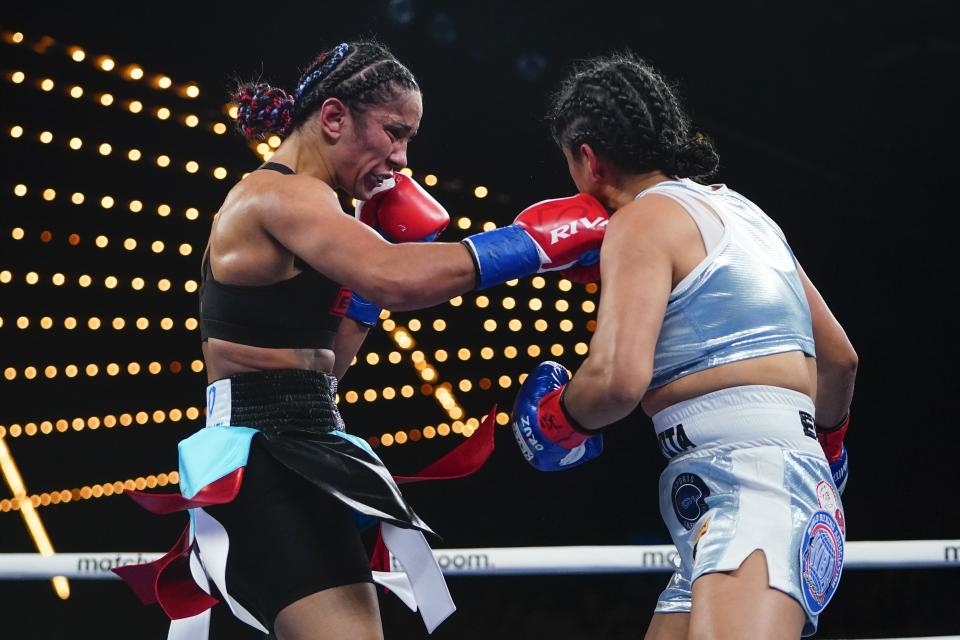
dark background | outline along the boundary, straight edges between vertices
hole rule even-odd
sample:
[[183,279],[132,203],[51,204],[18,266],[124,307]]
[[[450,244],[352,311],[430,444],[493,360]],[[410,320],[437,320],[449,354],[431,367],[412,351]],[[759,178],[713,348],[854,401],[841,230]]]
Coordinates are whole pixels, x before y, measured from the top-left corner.
[[[549,93],[574,60],[625,46],[646,57],[677,83],[698,128],[714,137],[723,162],[717,179],[748,195],[780,223],[804,267],[843,324],[861,358],[849,444],[852,474],[845,501],[850,540],[960,537],[956,499],[953,319],[946,308],[956,291],[954,276],[957,146],[958,12],[950,2],[676,3],[405,2],[301,3],[92,3],[3,5],[0,30],[25,33],[23,45],[0,44],[0,151],[0,269],[13,273],[13,282],[0,285],[0,369],[134,361],[164,363],[161,374],[0,380],[0,425],[202,405],[203,375],[189,372],[189,363],[200,356],[198,336],[181,322],[196,315],[196,298],[182,290],[183,280],[195,279],[211,216],[234,180],[260,162],[237,135],[214,136],[203,127],[220,120],[231,78],[262,76],[290,89],[313,55],[345,39],[375,34],[412,68],[424,91],[425,115],[409,158],[415,177],[438,174],[437,196],[455,215],[504,224],[531,201],[572,193],[565,165],[541,122]],[[646,418],[637,416],[610,430],[603,459],[564,474],[537,474],[522,461],[507,429],[497,429],[498,452],[477,476],[444,486],[415,486],[405,492],[448,547],[660,543],[669,541],[657,511],[656,480],[663,465]],[[518,376],[544,358],[525,355],[525,344],[567,346],[559,360],[573,369],[581,360],[569,347],[590,336],[580,301],[597,298],[579,285],[564,293],[550,277],[542,291],[527,282],[486,292],[492,303],[481,310],[469,294],[462,305],[396,315],[398,322],[422,321],[417,345],[428,353],[471,346],[472,360],[435,362],[442,381],[473,380],[472,392],[454,392],[471,418],[512,401]],[[438,638],[641,638],[666,574],[600,577],[461,578],[449,580],[460,611],[434,635]],[[171,471],[176,465],[175,442],[199,427],[199,420],[5,438],[32,494]],[[821,622],[820,638],[960,633],[958,573],[951,571],[850,571]],[[72,598],[60,602],[47,582],[0,582],[0,638],[95,638],[164,637],[166,622],[159,610],[142,608],[120,582],[72,582]],[[38,510],[58,551],[159,550],[168,548],[184,523],[177,515],[158,520],[117,496],[42,507]],[[449,421],[434,400],[418,393],[414,398],[342,406],[351,431],[365,437]],[[191,101],[93,68],[99,53],[201,86],[201,97]],[[461,440],[454,436],[377,449],[396,473],[413,472]],[[401,364],[358,365],[346,378],[343,391],[419,383],[407,357]],[[420,620],[391,597],[382,600],[387,638],[425,638]],[[34,551],[18,512],[0,512],[0,552]],[[198,129],[127,112],[120,103],[133,99],[201,117]],[[257,637],[216,608],[211,638]],[[118,289],[76,286],[81,273],[120,276]],[[366,347],[384,356],[392,347],[387,333],[377,331]],[[74,43],[89,52],[83,64],[69,61],[63,50]],[[89,99],[104,90],[118,98],[109,109]],[[119,204],[108,212],[96,205],[100,194],[113,194]],[[532,295],[544,299],[544,312],[532,313],[524,303]],[[55,90],[44,94],[34,84],[44,76],[56,80]],[[147,278],[147,289],[135,293],[128,284],[134,274]],[[87,317],[99,316],[107,327],[94,332],[84,327]],[[74,134],[85,139],[82,151],[69,151],[65,142]],[[80,101],[63,93],[74,82],[87,90]],[[131,197],[146,202],[143,214],[125,211]],[[174,165],[161,170],[149,158],[170,154]],[[159,293],[154,283],[163,276],[175,283],[171,292]],[[123,158],[129,146],[145,152],[139,164]],[[502,327],[513,316],[525,322],[521,334]],[[174,207],[167,219],[151,213],[161,201]],[[231,172],[222,183],[208,174],[216,164]],[[129,328],[140,315],[152,319],[146,332]],[[141,241],[135,252],[119,247],[127,234]],[[183,258],[173,249],[181,242],[193,244],[194,254]],[[191,158],[202,166],[194,176],[178,168]],[[114,315],[128,318],[124,331],[107,328]],[[73,190],[88,194],[85,205],[68,204]],[[154,238],[168,243],[160,256],[147,249]],[[171,332],[156,327],[164,315],[178,322]],[[475,353],[489,344],[498,356],[484,361]],[[94,151],[101,140],[114,145],[108,158]],[[81,321],[74,332],[61,328],[68,314]],[[506,294],[519,300],[516,311],[499,306]],[[575,321],[572,333],[556,328],[561,316]],[[444,333],[428,329],[434,317],[448,321]],[[530,328],[539,316],[551,322],[546,333]],[[48,185],[59,193],[53,203],[38,197]],[[201,209],[199,221],[183,218],[187,205]],[[39,317],[54,317],[56,329],[40,330]],[[67,274],[68,285],[51,286],[53,272]],[[482,330],[487,317],[501,321],[496,333]],[[112,240],[104,250],[91,242],[101,232]],[[480,183],[491,190],[486,200],[471,196]],[[515,360],[502,357],[507,344],[521,348]],[[54,39],[41,54],[33,50],[44,35]],[[55,133],[49,146],[36,140],[43,129]],[[27,271],[39,272],[41,284],[24,284]],[[509,390],[495,384],[503,373],[514,378]],[[27,82],[11,84],[13,70],[26,72]],[[477,390],[481,376],[494,380],[492,390]],[[570,312],[553,311],[560,298],[570,301]],[[29,186],[26,198],[12,195],[19,182]],[[26,130],[18,140],[7,134],[13,124]],[[15,328],[20,315],[31,318],[29,329]],[[447,241],[467,234],[452,224]],[[169,372],[175,360],[187,373]]]

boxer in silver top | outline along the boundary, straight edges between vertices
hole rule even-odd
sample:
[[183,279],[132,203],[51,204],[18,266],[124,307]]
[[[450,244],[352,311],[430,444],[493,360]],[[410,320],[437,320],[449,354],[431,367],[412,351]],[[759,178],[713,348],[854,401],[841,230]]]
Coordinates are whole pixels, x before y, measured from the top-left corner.
[[[672,88],[653,67],[627,53],[588,60],[569,76],[555,96],[549,122],[579,191],[595,196],[613,212],[600,254],[599,271],[603,283],[596,328],[588,356],[572,378],[559,363],[543,362],[524,382],[514,407],[513,428],[523,454],[538,470],[564,470],[598,456],[602,450],[601,428],[629,415],[639,404],[652,417],[660,449],[669,461],[660,481],[660,511],[678,551],[680,565],[657,603],[647,640],[691,638],[795,638],[815,632],[819,615],[837,588],[842,569],[845,526],[839,492],[847,478],[846,450],[843,446],[858,359],[848,337],[801,268],[779,227],[753,202],[723,185],[706,186],[691,179],[714,174],[719,160],[708,139],[693,130]],[[581,265],[570,276],[585,279],[598,276]]]

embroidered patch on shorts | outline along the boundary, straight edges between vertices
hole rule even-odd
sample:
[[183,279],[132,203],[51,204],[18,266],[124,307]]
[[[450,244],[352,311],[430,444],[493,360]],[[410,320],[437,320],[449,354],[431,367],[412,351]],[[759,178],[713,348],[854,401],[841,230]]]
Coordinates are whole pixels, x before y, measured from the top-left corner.
[[811,615],[818,615],[826,606],[837,588],[842,572],[844,549],[843,535],[837,522],[831,513],[820,510],[812,515],[803,536],[799,556],[804,606]]
[[674,480],[671,493],[673,508],[681,524],[689,531],[694,525],[709,508],[704,499],[710,495],[709,488],[699,476],[691,473],[682,473]]
[[840,505],[840,501],[833,484],[827,481],[821,481],[817,484],[816,491],[817,497],[820,508],[834,515],[842,533],[845,537],[845,523],[843,514]]

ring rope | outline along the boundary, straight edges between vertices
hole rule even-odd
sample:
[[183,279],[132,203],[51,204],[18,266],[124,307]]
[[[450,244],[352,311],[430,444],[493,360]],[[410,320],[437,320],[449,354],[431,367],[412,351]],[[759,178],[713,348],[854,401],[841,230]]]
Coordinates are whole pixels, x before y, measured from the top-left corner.
[[[673,545],[644,545],[640,546],[573,546],[437,549],[433,553],[446,576],[648,573],[674,571],[678,556]],[[113,579],[118,577],[110,571],[115,567],[152,561],[163,554],[158,552],[91,552],[87,553],[62,553],[46,556],[34,553],[14,553],[0,554],[0,580],[49,579],[58,575],[74,579]],[[845,569],[960,568],[960,539],[948,540],[855,541],[846,543],[844,562]]]

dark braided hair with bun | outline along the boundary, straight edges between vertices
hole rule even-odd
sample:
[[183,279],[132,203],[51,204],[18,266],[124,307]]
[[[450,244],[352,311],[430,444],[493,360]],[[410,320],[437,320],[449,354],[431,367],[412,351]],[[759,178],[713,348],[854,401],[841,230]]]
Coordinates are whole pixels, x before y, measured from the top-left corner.
[[558,145],[578,156],[581,144],[588,144],[597,155],[609,161],[620,170],[638,173],[659,170],[668,175],[683,178],[705,177],[717,172],[719,158],[710,140],[700,133],[691,131],[690,121],[671,86],[652,66],[630,53],[619,53],[587,60],[576,68],[553,96],[547,119],[552,134]]
[[260,139],[272,134],[284,136],[299,128],[329,98],[338,98],[354,112],[362,112],[371,105],[388,103],[405,91],[420,91],[413,74],[383,45],[375,41],[366,40],[340,44],[318,56],[301,76],[296,90],[292,95],[265,83],[244,83],[238,87],[233,99],[238,103],[236,127],[247,139]]

